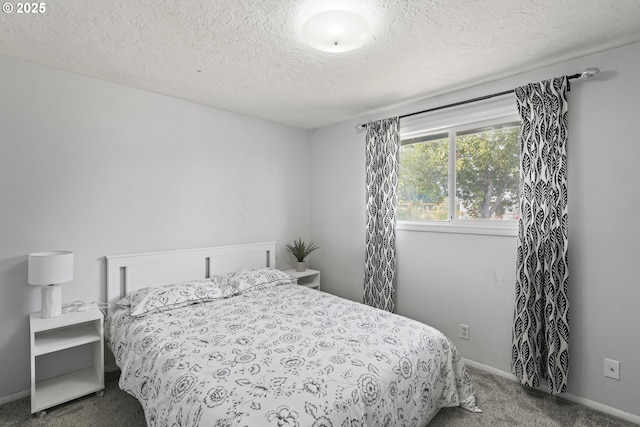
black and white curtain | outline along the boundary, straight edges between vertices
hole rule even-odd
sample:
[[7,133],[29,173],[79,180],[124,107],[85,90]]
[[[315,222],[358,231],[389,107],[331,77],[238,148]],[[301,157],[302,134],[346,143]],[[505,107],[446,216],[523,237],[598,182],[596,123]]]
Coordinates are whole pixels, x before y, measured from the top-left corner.
[[399,134],[399,119],[395,117],[378,121],[367,125],[366,148],[366,248],[364,294],[363,302],[368,305],[393,312],[395,297],[395,287],[394,282],[396,265],[395,216],[397,193],[400,139]]
[[521,383],[534,387],[539,386],[541,379],[546,379],[550,393],[566,392],[569,363],[569,316],[567,251],[568,239],[567,186],[567,104],[568,78],[562,77],[517,88],[515,92],[521,119],[521,197],[518,236],[516,292],[514,323],[512,333],[512,371]]

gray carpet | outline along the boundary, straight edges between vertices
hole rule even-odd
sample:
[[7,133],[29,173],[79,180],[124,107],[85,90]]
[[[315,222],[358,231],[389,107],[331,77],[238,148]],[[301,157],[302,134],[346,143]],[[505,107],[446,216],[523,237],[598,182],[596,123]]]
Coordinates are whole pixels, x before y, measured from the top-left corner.
[[[468,368],[475,385],[477,402],[483,413],[479,414],[473,413],[457,408],[443,408],[430,423],[428,427],[499,426],[564,427],[568,426],[613,427],[636,426],[636,424],[621,420],[554,396],[539,391],[526,388],[515,382],[472,368]],[[146,425],[142,409],[137,400],[118,388],[117,377],[110,375],[106,381],[105,396],[99,397],[94,394],[50,409],[45,417],[39,418],[30,414],[30,400],[26,398],[0,406],[0,427],[110,427],[115,426],[142,427]]]

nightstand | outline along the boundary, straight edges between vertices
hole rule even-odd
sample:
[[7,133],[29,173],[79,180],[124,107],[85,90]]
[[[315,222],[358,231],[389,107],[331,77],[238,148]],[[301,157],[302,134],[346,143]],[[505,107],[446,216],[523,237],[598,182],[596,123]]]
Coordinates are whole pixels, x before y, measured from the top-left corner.
[[93,392],[102,395],[104,388],[104,317],[100,309],[93,305],[87,305],[85,311],[71,312],[52,318],[41,319],[40,313],[30,314],[31,382],[31,413],[40,412],[40,416],[46,415],[46,409]]
[[297,279],[297,284],[313,289],[320,290],[320,272],[316,270],[307,269],[303,272],[299,272],[294,269],[289,269],[282,271],[287,274],[292,278]]

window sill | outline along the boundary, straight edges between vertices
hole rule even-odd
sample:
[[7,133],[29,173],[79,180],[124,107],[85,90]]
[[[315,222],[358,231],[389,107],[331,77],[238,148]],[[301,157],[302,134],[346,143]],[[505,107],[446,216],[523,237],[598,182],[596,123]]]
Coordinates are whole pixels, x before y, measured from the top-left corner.
[[434,232],[443,233],[468,234],[504,236],[516,237],[518,233],[517,223],[503,224],[495,225],[455,223],[448,222],[436,223],[413,221],[396,221],[395,229],[402,231]]

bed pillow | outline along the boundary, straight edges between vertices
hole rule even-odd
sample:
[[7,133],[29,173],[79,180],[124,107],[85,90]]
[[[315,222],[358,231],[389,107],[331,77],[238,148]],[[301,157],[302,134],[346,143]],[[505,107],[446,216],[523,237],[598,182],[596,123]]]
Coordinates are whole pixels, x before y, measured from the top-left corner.
[[[140,316],[155,312],[160,312],[182,307],[193,304],[201,303],[224,297],[220,288],[215,286],[211,286],[211,279],[204,279],[158,287],[143,288],[125,298],[128,298],[131,316]],[[117,304],[122,306],[122,301]]]
[[160,312],[229,297],[252,290],[284,284],[295,283],[287,274],[275,269],[267,268],[260,268],[256,269],[247,269],[236,272],[213,276],[212,278],[156,287],[143,288],[119,301],[117,305],[124,306],[129,305],[130,316],[141,316],[151,313]]
[[284,284],[297,283],[289,275],[279,270],[271,268],[255,268],[251,269],[246,269],[235,272],[218,275],[211,278],[214,285],[219,285],[223,287],[225,296],[230,296],[250,290],[255,289],[259,289]]

